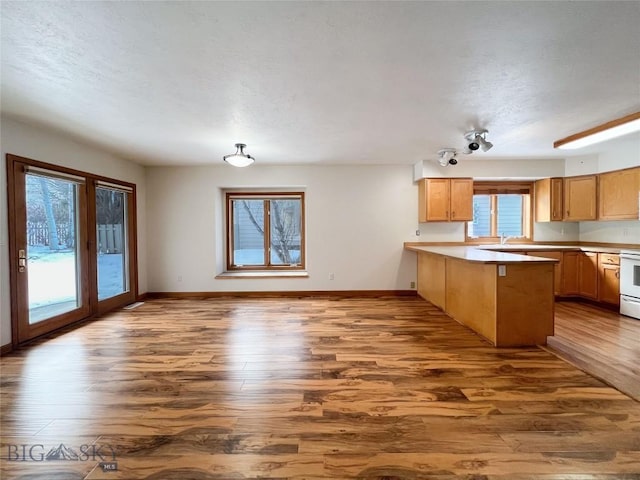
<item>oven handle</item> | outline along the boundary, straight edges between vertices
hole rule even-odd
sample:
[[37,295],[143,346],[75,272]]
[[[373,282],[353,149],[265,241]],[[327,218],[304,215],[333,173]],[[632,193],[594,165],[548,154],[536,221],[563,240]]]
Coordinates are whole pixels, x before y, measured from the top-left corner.
[[640,304],[640,301],[629,298],[631,297],[625,296],[623,294],[623,298],[620,300],[627,303]]

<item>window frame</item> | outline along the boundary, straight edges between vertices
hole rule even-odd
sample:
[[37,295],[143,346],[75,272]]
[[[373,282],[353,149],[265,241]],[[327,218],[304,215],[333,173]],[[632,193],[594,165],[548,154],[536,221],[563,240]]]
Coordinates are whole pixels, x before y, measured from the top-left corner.
[[[491,182],[474,182],[473,195],[490,195],[491,211],[493,212],[497,211],[497,195],[502,194],[519,194],[523,195],[522,210],[522,228],[523,236],[519,237],[511,238],[509,244],[524,244],[533,243],[533,221],[534,215],[533,208],[534,182],[527,182],[495,181]],[[484,237],[469,237],[469,221],[465,222],[465,242],[477,244],[491,244],[500,243],[501,236],[497,230],[497,215],[491,214],[491,235]]]
[[[260,192],[242,191],[229,191],[225,192],[226,217],[225,221],[226,237],[226,272],[269,272],[304,271],[306,267],[306,228],[305,205],[305,191],[265,191]],[[235,230],[233,220],[233,200],[263,200],[264,218],[264,230],[263,247],[264,263],[259,265],[237,265],[233,263],[234,241]],[[270,200],[300,200],[300,263],[293,265],[271,264],[271,239]]]

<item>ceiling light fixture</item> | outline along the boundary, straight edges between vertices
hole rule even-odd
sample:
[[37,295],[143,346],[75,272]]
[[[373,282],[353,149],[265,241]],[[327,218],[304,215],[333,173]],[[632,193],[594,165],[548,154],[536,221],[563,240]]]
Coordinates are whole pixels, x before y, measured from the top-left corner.
[[475,151],[481,148],[484,153],[493,147],[493,143],[486,141],[486,135],[489,131],[485,129],[480,129],[478,130],[473,130],[465,133],[465,138],[468,142],[467,147],[470,151]]
[[251,165],[255,160],[255,158],[247,154],[245,154],[243,150],[247,144],[237,143],[235,145],[237,151],[233,154],[223,156],[223,160],[231,165],[235,167],[245,167]]
[[569,136],[553,143],[554,148],[567,149],[577,149],[635,132],[640,131],[640,111],[589,129]]
[[438,161],[441,166],[445,167],[449,165],[455,165],[459,162],[456,158],[456,150],[452,148],[446,148],[438,151],[439,159]]

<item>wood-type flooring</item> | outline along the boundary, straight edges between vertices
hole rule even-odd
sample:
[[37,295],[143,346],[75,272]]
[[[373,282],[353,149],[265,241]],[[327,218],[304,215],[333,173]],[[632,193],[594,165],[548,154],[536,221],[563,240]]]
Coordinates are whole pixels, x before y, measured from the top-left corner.
[[555,335],[548,338],[548,350],[611,385],[640,402],[640,321],[609,310],[583,303],[571,302],[557,302],[555,310]]
[[1,358],[1,436],[0,475],[1,479],[222,480],[247,479],[508,480],[591,480],[640,479],[640,403],[540,348],[496,349],[419,297],[354,298],[227,298],[149,301],[134,310],[115,312],[75,329],[39,342]]

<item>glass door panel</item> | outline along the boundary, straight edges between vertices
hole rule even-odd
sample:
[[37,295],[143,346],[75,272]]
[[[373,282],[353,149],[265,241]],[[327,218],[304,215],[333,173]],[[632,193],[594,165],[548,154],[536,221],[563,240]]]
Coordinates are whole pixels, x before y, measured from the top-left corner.
[[127,193],[114,189],[97,186],[96,191],[96,223],[97,257],[98,297],[99,301],[120,295],[129,291],[128,251],[127,218]]
[[[28,288],[28,323],[34,324],[76,309],[81,306],[81,285],[78,225],[78,184],[72,181],[27,173],[25,193],[26,215],[26,269]],[[20,269],[25,261],[20,259]]]
[[90,174],[13,155],[7,154],[7,187],[9,235],[12,345],[16,346],[75,322],[134,302],[137,294],[135,185],[95,178]]

